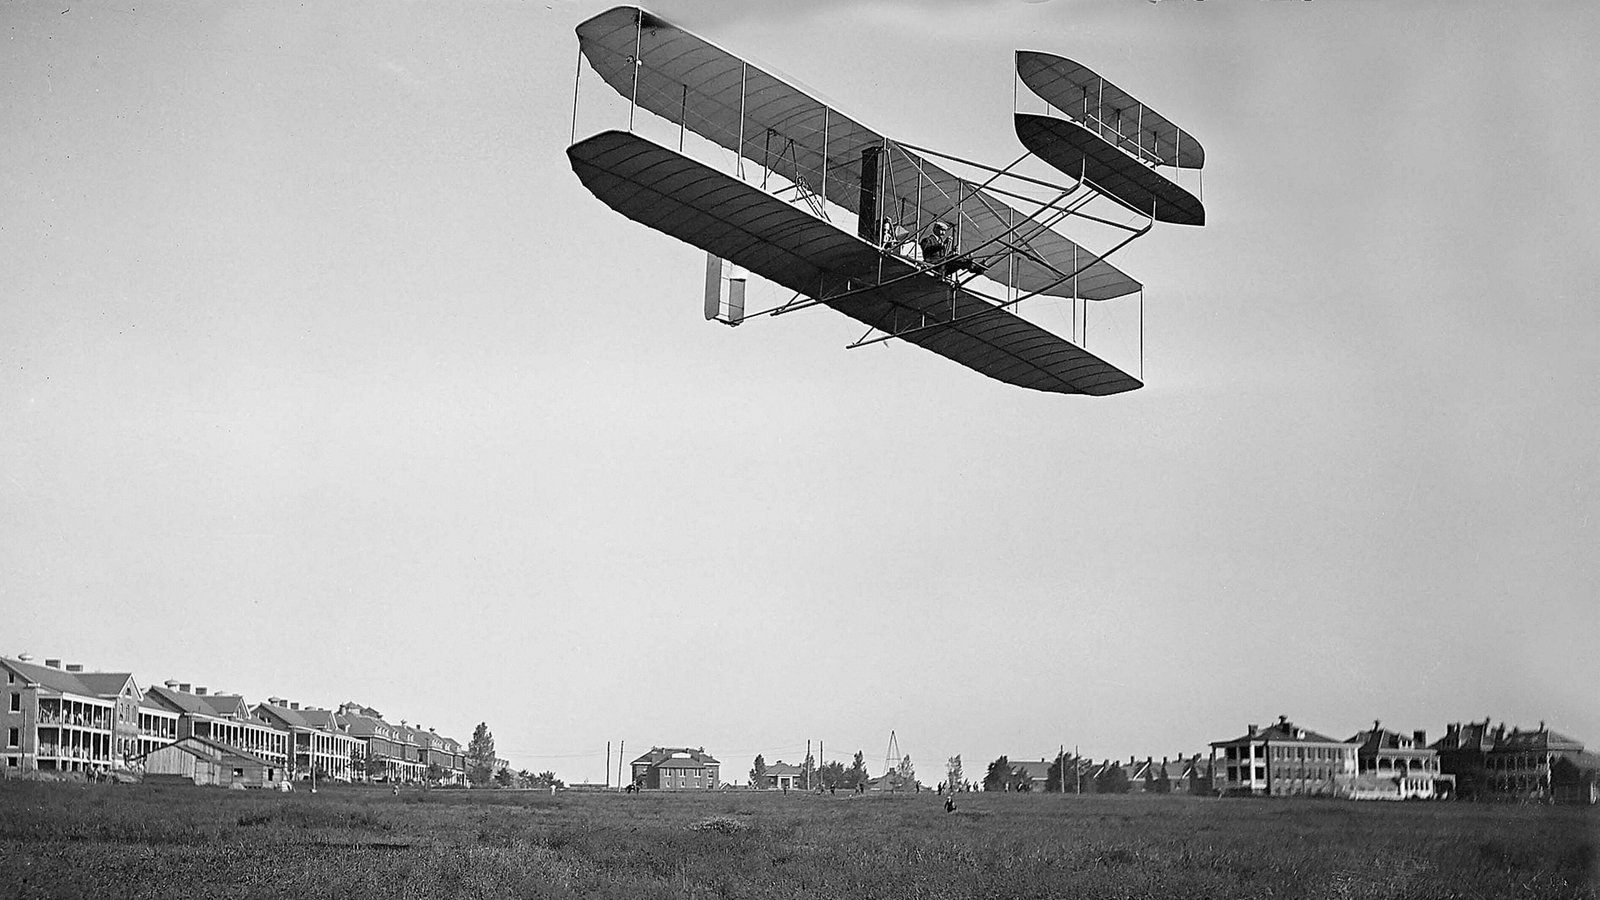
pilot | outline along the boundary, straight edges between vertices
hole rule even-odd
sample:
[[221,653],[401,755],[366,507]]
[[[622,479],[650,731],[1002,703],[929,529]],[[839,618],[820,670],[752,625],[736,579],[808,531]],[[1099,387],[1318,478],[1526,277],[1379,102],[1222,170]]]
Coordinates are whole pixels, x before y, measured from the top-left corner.
[[957,272],[964,270],[981,275],[987,267],[975,262],[970,256],[958,255],[954,231],[948,223],[941,221],[933,223],[929,234],[921,240],[921,246],[924,263],[940,267],[943,275],[953,278]]
[[931,265],[940,264],[955,251],[953,230],[947,222],[937,221],[930,226],[930,232],[920,240],[923,261]]

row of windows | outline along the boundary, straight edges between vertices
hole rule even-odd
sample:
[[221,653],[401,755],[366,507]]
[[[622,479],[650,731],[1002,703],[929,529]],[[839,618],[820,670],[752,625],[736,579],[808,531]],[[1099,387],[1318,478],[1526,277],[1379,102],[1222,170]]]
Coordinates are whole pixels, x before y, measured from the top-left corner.
[[1344,761],[1349,750],[1342,748],[1293,746],[1274,746],[1272,750],[1272,758],[1281,760]]

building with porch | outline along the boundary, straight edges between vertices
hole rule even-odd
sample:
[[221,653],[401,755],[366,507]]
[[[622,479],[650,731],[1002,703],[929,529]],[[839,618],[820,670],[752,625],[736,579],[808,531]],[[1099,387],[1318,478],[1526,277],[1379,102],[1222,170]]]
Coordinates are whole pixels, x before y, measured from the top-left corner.
[[0,728],[4,734],[4,767],[7,773],[76,773],[97,776],[111,773],[119,761],[116,743],[118,697],[102,697],[98,689],[79,678],[81,671],[66,671],[60,659],[47,659],[44,665],[35,665],[27,655],[16,658],[0,657],[0,669],[6,676],[4,703],[0,708]]
[[720,763],[702,749],[654,747],[631,763],[632,783],[642,789],[679,791],[692,790],[711,790],[719,786]]
[[366,741],[342,731],[333,711],[271,697],[268,702],[258,704],[250,711],[256,722],[287,733],[289,750],[288,769],[296,779],[318,777],[348,782],[360,778],[365,767]]
[[1249,724],[1246,734],[1236,738],[1211,743],[1213,766],[1224,775],[1218,787],[1225,793],[1282,796],[1317,796],[1350,797],[1357,772],[1357,749],[1354,744],[1334,739],[1303,728],[1281,716],[1278,722],[1264,729]]
[[[281,768],[289,767],[289,736],[286,730],[254,718],[241,695],[228,693],[216,693],[203,686],[168,679],[163,685],[150,687],[143,696],[147,706],[178,715],[177,737],[195,736],[249,752]],[[160,725],[159,718],[152,716],[150,721]]]
[[1417,730],[1408,735],[1383,729],[1380,721],[1374,721],[1372,728],[1353,735],[1348,742],[1357,746],[1357,777],[1352,785],[1352,798],[1358,800],[1381,799],[1431,799],[1449,794],[1454,778],[1439,771],[1438,751],[1428,748],[1425,731]]
[[426,778],[426,765],[420,760],[420,749],[415,745],[414,730],[407,726],[388,723],[377,710],[352,702],[345,702],[337,711],[336,718],[343,732],[364,743],[365,775],[366,779],[394,783],[422,783]]

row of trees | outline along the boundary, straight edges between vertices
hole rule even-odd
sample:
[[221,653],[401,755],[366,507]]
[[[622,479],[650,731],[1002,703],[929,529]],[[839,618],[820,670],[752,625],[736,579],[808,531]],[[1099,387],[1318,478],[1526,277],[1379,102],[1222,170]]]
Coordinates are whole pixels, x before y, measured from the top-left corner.
[[[1091,776],[1078,775],[1078,766],[1087,760],[1064,755],[1051,762],[1043,788],[1044,792],[1087,793],[1128,793],[1131,787],[1125,771],[1118,765],[1103,766]],[[1034,789],[1033,781],[1022,768],[1011,765],[1007,756],[1002,755],[990,764],[982,783],[983,791],[1030,791]],[[1158,793],[1170,792],[1172,784],[1162,769],[1152,781],[1151,789]],[[959,757],[954,761],[959,765]]]
[[564,783],[552,770],[534,774],[525,769],[515,773],[498,764],[494,738],[485,723],[481,722],[475,729],[466,751],[467,778],[472,785],[482,787],[491,785],[504,788],[544,789],[565,787]]
[[[813,756],[808,754],[801,768],[800,789],[853,790],[870,781],[862,750],[857,750],[848,767],[836,759],[818,766]],[[915,786],[915,772],[910,756],[906,755],[894,769],[894,774],[905,787],[910,788]],[[749,773],[751,786],[761,785],[766,777],[768,768],[763,755],[758,754]]]

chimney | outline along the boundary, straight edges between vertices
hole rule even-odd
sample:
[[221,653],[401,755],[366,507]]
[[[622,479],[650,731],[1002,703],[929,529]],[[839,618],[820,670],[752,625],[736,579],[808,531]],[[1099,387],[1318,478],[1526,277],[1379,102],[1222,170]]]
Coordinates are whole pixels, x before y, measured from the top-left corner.
[[191,693],[191,684],[187,683],[182,683],[180,682],[178,686],[178,690],[183,693]]
[[1286,728],[1289,724],[1286,716],[1280,715],[1278,718],[1278,726]]
[[1130,755],[1129,765],[1132,766],[1135,764],[1136,760],[1134,756]]
[[57,669],[61,668],[61,659],[55,659],[47,658],[45,661],[45,666],[50,668]]
[[1247,728],[1247,736],[1253,737],[1257,735],[1258,730],[1258,726],[1255,724],[1249,724]]
[[1380,731],[1381,722],[1377,719],[1373,719],[1373,725],[1372,730],[1375,735]]
[[170,690],[177,690],[179,686],[179,682],[169,679],[164,682],[164,686]]
[[198,696],[207,696],[207,688],[203,686],[195,686],[195,694]]
[[1413,737],[1414,746],[1419,749],[1426,747],[1426,730],[1414,730]]
[[74,673],[82,673],[85,667],[81,664],[76,664],[68,663],[65,668],[67,672]]

